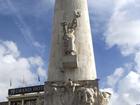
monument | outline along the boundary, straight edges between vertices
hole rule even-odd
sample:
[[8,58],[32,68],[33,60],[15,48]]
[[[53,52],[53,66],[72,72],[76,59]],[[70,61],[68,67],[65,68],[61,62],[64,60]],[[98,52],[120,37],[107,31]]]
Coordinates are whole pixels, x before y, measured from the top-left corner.
[[51,53],[49,62],[48,75],[48,80],[45,84],[45,97],[44,95],[45,101],[44,105],[107,105],[111,94],[106,92],[100,92],[98,86],[98,79],[97,79],[95,63],[94,56],[92,41],[92,37],[91,32],[89,19],[88,10],[87,0],[55,0],[55,6],[54,17],[53,21],[54,21],[53,27],[52,42]]

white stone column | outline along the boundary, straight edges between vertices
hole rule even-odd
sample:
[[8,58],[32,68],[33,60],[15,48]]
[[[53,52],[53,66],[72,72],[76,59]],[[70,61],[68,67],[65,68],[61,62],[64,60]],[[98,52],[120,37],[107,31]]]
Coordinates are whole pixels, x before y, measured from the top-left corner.
[[24,105],[24,99],[22,99],[22,105]]
[[[75,80],[94,80],[97,78],[96,74],[96,70],[94,56],[92,41],[92,37],[91,32],[89,18],[87,2],[87,0],[56,0],[55,6],[53,27],[52,40],[51,54],[50,57],[48,75],[48,81],[67,81],[68,79]],[[64,32],[61,23],[64,22],[70,23],[72,21],[73,17],[74,11],[79,11],[81,16],[77,19],[77,27],[75,30],[75,43],[74,43],[76,47],[76,58],[69,57],[65,59],[73,60],[76,59],[77,61],[77,68],[70,69],[68,68],[64,68],[63,66],[63,62],[62,62],[64,58],[63,51],[63,40]]]
[[8,104],[9,105],[11,105],[11,101],[9,99]]

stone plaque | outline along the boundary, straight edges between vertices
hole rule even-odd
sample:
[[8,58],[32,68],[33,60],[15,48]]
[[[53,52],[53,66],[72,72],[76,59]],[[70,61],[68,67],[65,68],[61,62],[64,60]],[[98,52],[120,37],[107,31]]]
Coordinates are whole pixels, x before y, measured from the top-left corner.
[[66,69],[73,69],[78,67],[77,56],[78,55],[66,55],[68,56],[64,56],[63,59],[62,64],[63,62],[63,68]]

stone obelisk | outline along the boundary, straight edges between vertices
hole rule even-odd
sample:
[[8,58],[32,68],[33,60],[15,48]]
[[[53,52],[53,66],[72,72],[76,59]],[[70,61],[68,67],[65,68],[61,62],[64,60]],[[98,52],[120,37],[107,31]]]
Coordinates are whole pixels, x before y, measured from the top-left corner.
[[[97,78],[96,71],[94,56],[92,41],[92,38],[90,26],[88,10],[87,0],[55,0],[55,7],[53,23],[52,45],[48,71],[48,80],[45,84],[45,105],[106,105],[107,97],[111,94],[107,93],[104,93],[105,97],[100,95],[104,95],[103,94],[99,92],[98,86],[98,82]],[[106,98],[106,100],[102,100],[102,98]],[[105,101],[103,102],[100,101]]]

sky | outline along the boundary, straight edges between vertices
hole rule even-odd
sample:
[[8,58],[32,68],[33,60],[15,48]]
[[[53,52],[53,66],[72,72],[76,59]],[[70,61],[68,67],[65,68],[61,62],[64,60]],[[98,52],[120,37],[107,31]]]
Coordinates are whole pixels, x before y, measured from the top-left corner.
[[[140,0],[88,0],[90,21],[92,31],[94,51],[95,53],[96,68],[98,77],[100,79],[99,83],[101,91],[108,91],[112,93],[112,96],[110,101],[110,105],[133,105],[140,104],[140,11]],[[0,0],[0,101],[6,100],[7,94],[7,90],[10,88],[35,85],[39,84],[43,84],[47,79],[47,75],[48,63],[50,52],[51,42],[53,10],[54,6],[54,0]],[[38,77],[40,77],[40,81],[38,81]]]

